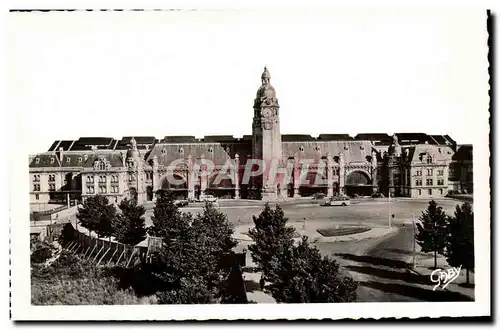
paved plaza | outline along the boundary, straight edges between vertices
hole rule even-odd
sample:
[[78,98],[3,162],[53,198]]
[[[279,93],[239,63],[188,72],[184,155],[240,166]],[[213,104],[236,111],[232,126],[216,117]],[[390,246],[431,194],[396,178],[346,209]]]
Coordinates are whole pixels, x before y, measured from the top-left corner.
[[[351,205],[343,207],[339,206],[325,207],[312,200],[300,200],[295,203],[291,201],[280,204],[284,211],[285,215],[289,219],[289,223],[302,223],[306,218],[306,225],[314,223],[318,224],[331,225],[339,224],[344,225],[359,225],[371,227],[389,227],[389,213],[394,214],[393,225],[408,224],[412,222],[412,214],[417,219],[428,206],[429,200],[399,199],[394,200],[389,204],[388,199],[375,199],[367,198],[352,201]],[[229,221],[237,226],[253,223],[252,217],[259,214],[264,207],[262,201],[234,201],[219,201],[219,209],[227,215]],[[446,213],[452,215],[456,205],[463,202],[451,199],[438,199],[437,204],[442,206]],[[152,225],[151,218],[154,206],[151,202],[147,207],[146,218],[146,226]],[[202,205],[198,204],[194,207],[190,206],[180,210],[196,214],[202,210]]]

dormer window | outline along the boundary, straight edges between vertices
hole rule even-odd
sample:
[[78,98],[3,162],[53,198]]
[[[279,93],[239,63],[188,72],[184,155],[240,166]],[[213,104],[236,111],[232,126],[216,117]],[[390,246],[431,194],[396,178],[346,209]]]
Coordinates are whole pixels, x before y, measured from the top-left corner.
[[179,153],[183,154],[184,152],[184,150],[181,146],[179,149]]
[[211,154],[213,154],[214,151],[212,147],[209,147],[208,152]]
[[320,150],[321,150],[319,146],[316,146],[315,149],[316,152],[320,152]]
[[161,150],[161,152],[162,154],[166,154],[166,149],[165,148]]
[[344,146],[344,150],[348,150],[348,146]]
[[67,157],[67,163],[70,163],[71,159],[70,157]]
[[40,163],[40,159],[38,158],[37,157],[35,161],[37,165],[38,164]]
[[[84,155],[85,162],[88,158],[88,155]],[[81,156],[79,159],[80,163],[81,161]]]
[[432,158],[429,154],[426,159],[427,164],[432,164]]
[[304,147],[302,146],[300,146],[299,149],[300,152],[304,152]]
[[78,160],[79,163],[83,162],[82,161],[82,157],[79,157]]
[[55,159],[53,158],[52,159],[51,157],[50,162],[52,165],[55,161]]
[[364,150],[364,146],[362,144],[360,147],[360,150]]

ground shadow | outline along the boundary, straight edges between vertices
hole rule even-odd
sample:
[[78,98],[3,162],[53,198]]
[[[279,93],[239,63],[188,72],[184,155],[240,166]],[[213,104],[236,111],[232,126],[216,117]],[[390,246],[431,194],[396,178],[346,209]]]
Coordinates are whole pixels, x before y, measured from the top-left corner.
[[244,280],[244,284],[245,286],[246,292],[249,292],[260,291],[260,288],[259,283],[256,282],[251,280]]
[[361,256],[352,254],[340,253],[334,254],[344,259],[355,261],[355,262],[368,263],[375,265],[385,266],[395,268],[410,268],[409,264],[403,261],[384,258],[369,256]]
[[474,301],[474,300],[463,294],[456,292],[449,291],[445,291],[439,288],[434,291],[431,289],[426,289],[414,286],[405,285],[401,284],[389,283],[383,283],[372,281],[368,281],[364,282],[358,282],[358,285],[371,288],[385,292],[390,293],[402,295],[415,298],[421,300],[429,301],[433,302],[456,301]]
[[457,283],[458,286],[465,288],[475,288],[475,284],[473,283],[468,283],[470,284],[464,283]]
[[396,280],[400,280],[405,282],[426,285],[431,285],[432,283],[430,280],[429,276],[418,275],[410,272],[409,271],[401,272],[394,271],[372,267],[366,266],[344,266],[351,271],[367,274],[379,277]]
[[413,251],[397,249],[384,249],[385,251],[390,252],[401,254],[408,255],[412,255],[413,253]]

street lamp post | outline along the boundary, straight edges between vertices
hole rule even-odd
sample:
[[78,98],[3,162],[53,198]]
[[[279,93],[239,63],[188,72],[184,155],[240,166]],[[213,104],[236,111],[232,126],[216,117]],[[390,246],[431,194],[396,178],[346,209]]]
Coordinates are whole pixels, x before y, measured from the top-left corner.
[[391,211],[391,193],[389,190],[388,201],[389,206],[388,204],[389,214],[388,213],[389,218],[389,226],[390,230],[392,228],[391,223],[391,216],[392,218]]
[[412,230],[413,236],[413,253],[412,268],[415,269],[416,247],[415,227],[416,226],[415,223],[414,213],[412,213]]

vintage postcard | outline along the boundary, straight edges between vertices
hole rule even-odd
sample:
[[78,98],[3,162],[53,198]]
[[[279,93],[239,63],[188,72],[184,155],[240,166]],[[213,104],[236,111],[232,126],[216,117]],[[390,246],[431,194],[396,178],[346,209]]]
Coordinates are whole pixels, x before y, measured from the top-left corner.
[[7,54],[9,134],[16,145],[10,157],[10,215],[11,237],[11,311],[13,320],[144,320],[359,319],[491,316],[489,93],[489,12],[485,9],[303,9],[152,10],[11,10],[8,16]]

